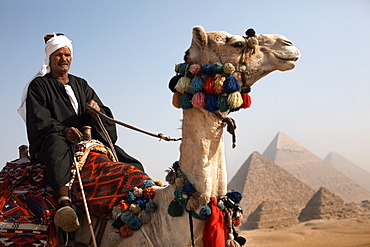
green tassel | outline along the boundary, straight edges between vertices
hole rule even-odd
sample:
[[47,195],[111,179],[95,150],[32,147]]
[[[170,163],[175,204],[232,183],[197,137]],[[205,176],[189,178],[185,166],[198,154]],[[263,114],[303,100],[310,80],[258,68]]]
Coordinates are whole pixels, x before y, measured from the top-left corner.
[[182,207],[181,206],[178,201],[173,200],[168,207],[168,214],[173,217],[178,217],[182,216],[184,212],[184,208]]

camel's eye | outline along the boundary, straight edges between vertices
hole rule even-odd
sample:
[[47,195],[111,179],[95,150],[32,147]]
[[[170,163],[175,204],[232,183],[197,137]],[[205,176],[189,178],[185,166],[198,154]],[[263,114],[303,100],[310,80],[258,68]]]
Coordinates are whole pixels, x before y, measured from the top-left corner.
[[243,46],[243,43],[241,42],[237,42],[231,45],[234,46],[232,47],[239,48]]

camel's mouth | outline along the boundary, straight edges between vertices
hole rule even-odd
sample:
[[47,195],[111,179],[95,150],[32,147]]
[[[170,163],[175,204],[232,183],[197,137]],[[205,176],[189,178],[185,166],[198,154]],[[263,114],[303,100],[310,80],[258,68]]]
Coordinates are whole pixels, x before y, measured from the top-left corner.
[[282,60],[291,61],[295,62],[300,58],[300,54],[299,53],[297,54],[287,53],[289,54],[276,53],[278,52],[273,52],[274,56],[279,59]]

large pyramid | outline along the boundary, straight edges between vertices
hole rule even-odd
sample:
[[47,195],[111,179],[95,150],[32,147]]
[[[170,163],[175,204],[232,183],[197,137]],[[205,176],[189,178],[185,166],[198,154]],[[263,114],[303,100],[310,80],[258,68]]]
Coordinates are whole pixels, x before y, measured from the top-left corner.
[[330,152],[324,160],[327,163],[331,165],[351,179],[353,180],[363,187],[369,191],[370,191],[370,173],[365,170],[362,168],[356,165],[347,159],[335,152]]
[[315,191],[295,177],[262,155],[257,152],[251,154],[228,184],[228,189],[233,189],[242,193],[243,197],[241,201],[241,206],[243,210],[243,218],[242,223],[245,223],[252,212],[255,212],[258,206],[265,202],[273,203],[274,207],[278,206],[282,210],[297,218],[300,212],[305,206],[308,201],[313,195]]
[[265,156],[315,190],[318,190],[322,185],[348,202],[358,202],[370,199],[370,192],[349,178],[329,164],[325,162],[315,155],[306,149],[300,144],[282,132],[279,132],[267,148],[263,154]]

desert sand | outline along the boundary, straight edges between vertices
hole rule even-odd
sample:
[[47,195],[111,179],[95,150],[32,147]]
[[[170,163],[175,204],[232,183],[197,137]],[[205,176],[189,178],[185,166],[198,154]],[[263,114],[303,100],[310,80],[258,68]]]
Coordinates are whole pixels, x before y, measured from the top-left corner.
[[241,235],[247,238],[247,247],[361,247],[370,246],[370,217],[360,217],[355,219],[335,220],[313,220],[301,223],[294,226],[278,229],[260,229],[240,232]]

